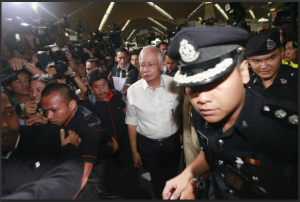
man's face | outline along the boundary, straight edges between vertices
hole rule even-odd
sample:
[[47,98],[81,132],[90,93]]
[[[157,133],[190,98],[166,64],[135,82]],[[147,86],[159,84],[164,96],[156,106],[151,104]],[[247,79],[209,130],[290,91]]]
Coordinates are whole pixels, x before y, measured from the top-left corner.
[[32,80],[30,84],[30,99],[34,101],[38,101],[39,103],[41,96],[41,94],[43,90],[44,89],[46,84],[43,82],[36,80]]
[[286,61],[290,61],[288,62],[292,61],[297,63],[298,65],[298,48],[294,48],[292,45],[292,41],[289,41],[285,46],[285,57]]
[[90,88],[95,96],[96,96],[97,100],[100,100],[107,101],[107,99],[109,95],[109,89],[107,81],[105,79],[101,79],[97,81],[94,81],[90,87]]
[[6,94],[2,93],[2,105],[1,109],[2,117],[1,125],[2,143],[2,154],[4,154],[12,150],[15,146],[19,133],[19,120],[14,108],[9,100],[8,96]]
[[237,117],[243,105],[245,93],[242,78],[236,67],[231,74],[223,81],[219,84],[202,87],[186,87],[186,92],[192,105],[197,112],[200,113],[203,118],[210,123],[216,123],[221,121],[225,118],[229,118],[228,121],[233,119],[230,117]]
[[29,96],[29,75],[25,73],[19,73],[17,76],[17,80],[13,81],[10,85],[7,86],[8,90],[12,91],[15,95]]
[[97,67],[95,62],[86,62],[86,70],[87,74],[94,69],[98,68]]
[[159,48],[163,55],[166,56],[168,46],[165,44],[161,44]]
[[45,96],[41,98],[41,107],[44,111],[45,116],[46,116],[51,123],[52,124],[60,125],[61,126],[67,122],[73,117],[75,113],[76,101],[74,100],[68,103],[60,96],[59,92],[53,92],[49,95]]
[[165,60],[165,62],[164,60],[166,66],[169,71],[173,71],[177,69],[178,67],[178,61],[174,60],[173,60],[166,55]]
[[275,78],[275,77],[277,74],[281,65],[281,53],[279,48],[274,51],[268,54],[259,56],[251,56],[247,58],[249,63],[250,63],[251,67],[255,74],[256,74],[263,80],[267,80]]
[[161,79],[161,72],[163,68],[163,61],[159,63],[158,60],[158,56],[156,51],[152,49],[146,49],[140,58],[140,70],[142,78],[143,78],[148,82],[146,83],[154,82]]
[[138,58],[138,55],[132,55],[131,58],[130,63],[138,69],[139,69],[140,66]]
[[122,69],[128,64],[129,58],[128,54],[125,52],[118,52],[115,58],[117,62],[121,69]]

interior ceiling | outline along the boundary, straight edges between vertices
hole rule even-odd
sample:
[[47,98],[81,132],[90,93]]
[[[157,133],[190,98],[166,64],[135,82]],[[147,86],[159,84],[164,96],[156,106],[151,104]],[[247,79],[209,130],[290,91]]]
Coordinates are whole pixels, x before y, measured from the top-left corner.
[[[138,34],[140,29],[149,29],[149,31],[156,31],[151,27],[155,27],[162,31],[163,29],[148,19],[149,16],[168,28],[174,27],[187,20],[187,17],[203,2],[153,2],[158,6],[164,10],[173,17],[174,21],[170,20],[145,2],[116,2],[108,19],[102,31],[103,32],[107,32],[107,25],[117,24],[121,29],[129,18],[131,21],[124,32],[122,33],[122,37],[125,41],[133,30],[136,29],[135,34]],[[82,26],[90,29],[91,32],[95,32],[99,27],[102,19],[110,3],[111,2],[39,2],[39,14],[41,18],[48,20],[52,19],[54,23],[63,18],[63,14],[67,14],[71,29],[75,30],[79,20],[81,20]],[[268,2],[242,2],[242,6],[247,10],[251,8],[253,11],[257,20],[263,17],[268,18],[269,9]],[[26,14],[23,10],[19,10],[15,7],[23,5],[14,5],[7,6],[10,3],[2,4],[2,20],[6,17],[12,17],[14,12],[23,19],[21,14]],[[196,20],[200,17],[205,20],[205,8],[207,5],[203,4],[204,5],[188,19],[189,21]],[[217,9],[213,6],[216,19],[225,24],[226,20]],[[284,2],[273,2],[274,6],[277,10],[284,7]],[[218,3],[225,11],[226,2],[211,2],[214,4]],[[246,20],[252,20],[252,18],[248,12],[246,14]]]

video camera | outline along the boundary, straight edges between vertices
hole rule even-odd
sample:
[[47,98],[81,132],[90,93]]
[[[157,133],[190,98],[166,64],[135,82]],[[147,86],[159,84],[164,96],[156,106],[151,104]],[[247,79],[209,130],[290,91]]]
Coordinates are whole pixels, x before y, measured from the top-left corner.
[[246,13],[244,8],[241,4],[241,2],[231,2],[225,5],[225,11],[230,15],[230,19],[228,19],[227,24],[231,26],[238,27],[239,27],[248,31],[249,32],[252,30],[245,20],[245,17]]
[[201,21],[201,24],[207,26],[214,26],[214,23],[218,21],[212,17],[211,18],[205,19]]
[[277,12],[277,14],[273,23],[273,25],[278,26],[280,26],[286,23],[292,23],[296,22],[298,14],[298,3],[296,2],[291,2],[293,3],[289,3],[283,10]]
[[111,25],[109,25],[107,26],[108,32],[107,34],[108,38],[108,42],[113,44],[117,46],[118,48],[121,44],[120,45],[121,39],[121,31],[119,27],[115,24]]

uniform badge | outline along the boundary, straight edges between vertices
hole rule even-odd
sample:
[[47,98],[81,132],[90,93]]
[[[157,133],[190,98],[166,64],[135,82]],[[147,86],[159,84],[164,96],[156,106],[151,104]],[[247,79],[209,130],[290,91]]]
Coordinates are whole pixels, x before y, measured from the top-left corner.
[[40,167],[40,162],[38,160],[35,164],[35,167],[38,168]]
[[192,62],[196,60],[200,54],[200,52],[196,51],[193,45],[189,44],[187,40],[185,39],[184,39],[180,42],[180,46],[179,51],[181,57],[183,61],[188,62]]
[[287,82],[287,80],[285,79],[280,79],[282,84],[286,84]]
[[200,135],[200,137],[208,146],[209,141],[207,137],[204,136],[201,132],[197,130],[197,131]]
[[276,45],[276,44],[273,40],[269,39],[267,39],[267,49],[269,50],[273,50]]
[[249,125],[246,121],[242,121],[241,129],[246,129],[250,126]]
[[291,124],[298,125],[298,116],[297,115],[293,115],[288,117],[290,125]]
[[129,72],[127,72],[125,74],[127,78],[129,76]]
[[275,116],[278,118],[284,118],[287,114],[284,110],[280,109],[281,110],[277,110],[275,113]]

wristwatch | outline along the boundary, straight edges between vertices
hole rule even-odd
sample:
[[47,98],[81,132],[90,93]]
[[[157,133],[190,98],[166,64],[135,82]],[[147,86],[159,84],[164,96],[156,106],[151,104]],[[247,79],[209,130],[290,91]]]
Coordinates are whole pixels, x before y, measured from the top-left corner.
[[70,75],[71,78],[73,79],[77,77],[77,74],[74,72],[73,71]]
[[205,187],[205,183],[203,179],[201,178],[192,178],[192,182],[193,180],[196,184],[196,187],[200,189],[203,189]]
[[26,68],[26,67],[29,63],[30,62],[26,61],[22,64],[22,69],[25,68]]

